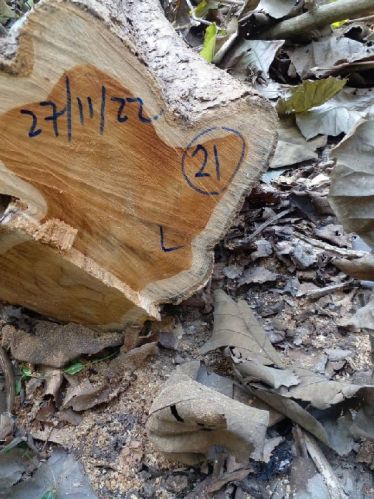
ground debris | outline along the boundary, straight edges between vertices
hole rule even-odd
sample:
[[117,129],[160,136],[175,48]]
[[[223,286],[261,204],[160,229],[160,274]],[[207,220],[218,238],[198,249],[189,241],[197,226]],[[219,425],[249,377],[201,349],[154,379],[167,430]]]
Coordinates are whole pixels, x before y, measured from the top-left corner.
[[[215,293],[215,318],[213,336],[201,349],[202,354],[218,348],[225,348],[232,360],[234,368],[242,384],[250,389],[250,393],[259,398],[281,413],[286,415],[314,434],[325,443],[333,444],[328,439],[325,431],[318,422],[299,405],[302,402],[307,402],[313,407],[320,410],[325,410],[336,404],[340,404],[353,397],[361,397],[362,403],[368,396],[370,400],[374,395],[374,385],[361,385],[339,381],[330,380],[326,377],[296,364],[285,367],[286,361],[276,351],[267,338],[266,334],[256,319],[252,311],[245,301],[241,300],[237,303],[222,291],[218,289]],[[345,358],[350,352],[330,350],[331,359],[338,359]]]
[[[32,477],[24,481],[12,488],[11,497],[15,499],[21,499],[25,497],[32,499],[39,499],[43,497],[72,497],[74,496],[87,499],[96,499],[97,495],[94,493],[81,465],[74,459],[72,455],[61,449],[56,449],[45,463],[42,463]],[[47,492],[51,495],[46,496]]]
[[9,325],[4,326],[2,330],[2,346],[10,349],[13,357],[18,360],[28,362],[35,365],[43,365],[58,368],[63,367],[69,362],[77,358],[83,354],[90,355],[96,354],[109,347],[120,346],[123,342],[123,336],[119,333],[99,333],[80,325],[72,324],[65,325],[44,321],[37,321],[31,333],[26,332]]

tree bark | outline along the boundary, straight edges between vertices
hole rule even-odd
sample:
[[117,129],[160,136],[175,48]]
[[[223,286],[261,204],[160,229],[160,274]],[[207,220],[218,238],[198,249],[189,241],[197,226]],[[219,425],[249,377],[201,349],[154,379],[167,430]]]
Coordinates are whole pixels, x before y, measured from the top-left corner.
[[210,275],[213,259],[212,249],[228,228],[244,197],[266,166],[276,140],[276,119],[270,105],[253,91],[222,71],[208,64],[186,46],[164,17],[157,0],[106,0],[102,3],[91,0],[41,1],[22,23],[16,25],[0,49],[0,193],[11,197],[0,222],[0,299],[17,303],[61,320],[114,328],[150,317],[157,318],[159,303],[181,300],[205,284]]

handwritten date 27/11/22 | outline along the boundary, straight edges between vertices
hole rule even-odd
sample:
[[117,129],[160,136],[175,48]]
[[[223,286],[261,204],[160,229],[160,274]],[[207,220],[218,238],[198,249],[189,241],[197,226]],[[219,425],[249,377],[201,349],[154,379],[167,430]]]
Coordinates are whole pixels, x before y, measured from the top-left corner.
[[[65,101],[63,106],[59,107],[55,101],[51,100],[43,101],[39,103],[39,109],[43,116],[33,110],[25,108],[19,110],[21,114],[27,116],[30,121],[27,133],[29,138],[34,138],[41,135],[47,123],[52,127],[53,133],[56,138],[62,134],[60,118],[64,117],[66,123],[65,127],[67,140],[71,142],[73,138],[73,134],[75,123],[73,123],[73,110],[75,105],[79,118],[79,125],[84,126],[87,121],[93,119],[95,115],[99,117],[98,128],[98,132],[103,135],[105,130],[109,101],[115,103],[116,107],[116,121],[121,124],[128,121],[129,117],[126,113],[127,106],[136,106],[137,111],[136,115],[139,122],[147,124],[159,119],[163,113],[150,117],[146,116],[144,112],[144,103],[141,97],[128,97],[109,94],[105,85],[101,85],[101,92],[100,101],[96,102],[89,96],[83,98],[79,96],[75,97],[72,92],[70,79],[67,75],[65,78]],[[43,112],[47,108],[47,113]]]

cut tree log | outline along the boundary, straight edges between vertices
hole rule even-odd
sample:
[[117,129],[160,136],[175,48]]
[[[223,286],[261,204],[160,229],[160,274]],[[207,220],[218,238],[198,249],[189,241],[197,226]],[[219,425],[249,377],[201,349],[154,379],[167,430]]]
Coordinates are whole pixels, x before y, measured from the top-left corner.
[[159,304],[169,301],[179,302],[205,284],[211,272],[213,257],[212,249],[228,228],[244,198],[267,164],[276,140],[276,119],[270,105],[253,91],[222,71],[208,64],[184,44],[164,17],[158,0],[107,0],[101,3],[91,0],[41,1],[0,44],[0,190],[4,206],[0,226],[0,299],[22,305],[51,317],[111,329],[159,315]]

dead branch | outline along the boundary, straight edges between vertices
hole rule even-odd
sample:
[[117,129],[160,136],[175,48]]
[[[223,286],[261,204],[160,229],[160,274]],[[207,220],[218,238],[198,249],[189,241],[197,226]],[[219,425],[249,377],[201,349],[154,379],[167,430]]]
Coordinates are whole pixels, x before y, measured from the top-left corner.
[[286,20],[277,24],[273,27],[260,34],[257,39],[282,39],[293,38],[323,27],[329,24],[346,19],[350,19],[367,14],[371,14],[374,10],[374,4],[373,0],[339,0],[335,2],[320,6],[296,17]]

